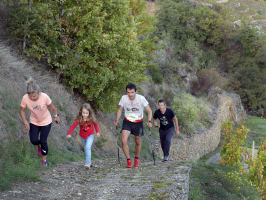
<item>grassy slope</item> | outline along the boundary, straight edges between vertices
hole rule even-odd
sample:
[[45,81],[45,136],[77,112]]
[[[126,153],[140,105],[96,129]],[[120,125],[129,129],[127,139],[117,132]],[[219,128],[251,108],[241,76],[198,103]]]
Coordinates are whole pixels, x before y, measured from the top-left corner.
[[190,176],[190,194],[189,199],[192,200],[240,200],[244,199],[249,200],[257,200],[261,199],[259,195],[255,189],[249,184],[247,180],[232,168],[226,167],[221,165],[211,164],[207,164],[203,161],[199,161],[193,165]]
[[[262,30],[266,33],[266,1],[262,0],[228,0],[228,2],[227,3],[223,3],[219,4],[222,5],[227,8],[231,9],[233,11],[235,18],[234,16],[235,21],[239,19],[243,21],[244,20],[249,22],[255,25],[260,25],[262,26]],[[212,3],[214,1],[218,2],[218,0],[199,0],[203,2],[208,2]]]
[[[261,199],[259,195],[254,188],[252,188],[245,178],[239,174],[232,168],[216,164],[206,164],[206,161],[213,153],[209,153],[211,154],[204,156],[201,160],[194,164],[191,171],[190,182],[190,200],[226,200],[231,199],[233,200],[248,199],[252,200]],[[266,120],[258,117],[252,116],[248,116],[247,126],[250,131],[246,141],[246,146],[251,147],[253,139],[254,140],[257,148],[261,142],[263,142],[266,138]],[[216,153],[220,151],[221,147],[220,145],[215,152]]]
[[[4,124],[4,133],[7,137],[8,142],[2,142],[0,149],[0,190],[9,189],[14,182],[20,181],[31,180],[31,181],[38,180],[39,176],[39,172],[41,169],[41,161],[37,154],[37,147],[30,144],[27,133],[23,131],[23,127],[21,122],[17,118],[19,107],[18,103],[20,98],[16,92],[10,88],[11,89],[0,90],[0,95],[6,97],[0,104],[2,110],[0,116],[0,120],[2,120]],[[49,167],[53,166],[58,163],[70,161],[76,161],[81,159],[81,155],[77,153],[72,153],[69,151],[59,149],[53,140],[48,138],[49,148],[49,154],[48,158],[49,163]]]
[[245,145],[251,148],[252,146],[252,142],[254,139],[256,148],[258,148],[263,141],[266,140],[266,119],[261,118],[253,116],[248,116],[247,127],[249,129],[249,133],[247,138],[246,141]]
[[[266,2],[262,0],[229,0],[229,1],[225,6],[229,8],[233,9],[234,12],[240,19],[243,18],[249,19],[250,21],[251,22],[255,20],[266,20]],[[258,21],[253,23],[257,24],[263,24],[262,22]],[[264,22],[264,31],[266,31],[266,22]],[[240,2],[240,6],[238,6],[239,4]]]

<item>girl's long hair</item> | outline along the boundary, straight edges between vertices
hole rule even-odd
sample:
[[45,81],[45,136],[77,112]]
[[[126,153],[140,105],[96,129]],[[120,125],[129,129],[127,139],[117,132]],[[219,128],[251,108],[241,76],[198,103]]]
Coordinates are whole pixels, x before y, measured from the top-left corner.
[[80,122],[80,123],[84,120],[82,116],[82,110],[85,109],[89,111],[89,117],[88,115],[89,121],[89,122],[93,123],[96,122],[96,118],[94,113],[90,105],[91,104],[85,103],[81,106],[81,107],[78,115],[76,119],[76,120]]

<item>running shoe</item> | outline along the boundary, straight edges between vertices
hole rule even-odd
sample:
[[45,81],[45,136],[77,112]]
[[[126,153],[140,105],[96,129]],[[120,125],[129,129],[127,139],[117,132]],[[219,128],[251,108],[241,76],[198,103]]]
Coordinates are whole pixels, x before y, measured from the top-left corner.
[[134,161],[134,167],[139,167],[140,165],[139,158],[135,158]]
[[162,162],[167,162],[168,160],[168,156],[164,156],[164,158]]
[[42,162],[41,160],[42,166],[47,167],[47,161],[46,160],[42,160]]
[[83,166],[87,169],[90,169],[91,168],[91,164],[86,164]]
[[129,160],[127,160],[127,164],[126,168],[132,168],[132,162],[129,158]]

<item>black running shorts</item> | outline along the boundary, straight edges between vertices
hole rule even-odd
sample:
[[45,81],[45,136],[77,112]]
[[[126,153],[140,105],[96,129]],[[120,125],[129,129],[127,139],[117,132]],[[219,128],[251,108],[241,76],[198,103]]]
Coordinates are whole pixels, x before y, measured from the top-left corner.
[[136,136],[142,136],[144,135],[143,126],[143,122],[136,122],[138,123],[131,122],[127,120],[123,119],[125,120],[123,120],[122,131],[125,130],[130,131],[130,133]]

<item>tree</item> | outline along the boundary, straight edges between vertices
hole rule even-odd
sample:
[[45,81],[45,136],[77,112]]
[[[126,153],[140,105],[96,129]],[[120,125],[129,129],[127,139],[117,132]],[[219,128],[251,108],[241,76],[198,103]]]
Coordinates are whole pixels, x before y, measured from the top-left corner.
[[154,49],[153,39],[151,35],[153,19],[144,14],[144,1],[110,0],[49,0],[44,3],[32,2],[32,9],[29,9],[28,4],[24,4],[13,11],[11,31],[15,37],[21,40],[26,35],[27,40],[26,53],[30,56],[40,59],[44,59],[64,77],[64,81],[69,87],[78,91],[82,94],[97,108],[104,111],[109,111],[114,109],[119,97],[120,92],[124,90],[124,86],[129,82],[139,83],[145,79],[144,72],[148,66],[151,58],[151,54]]

